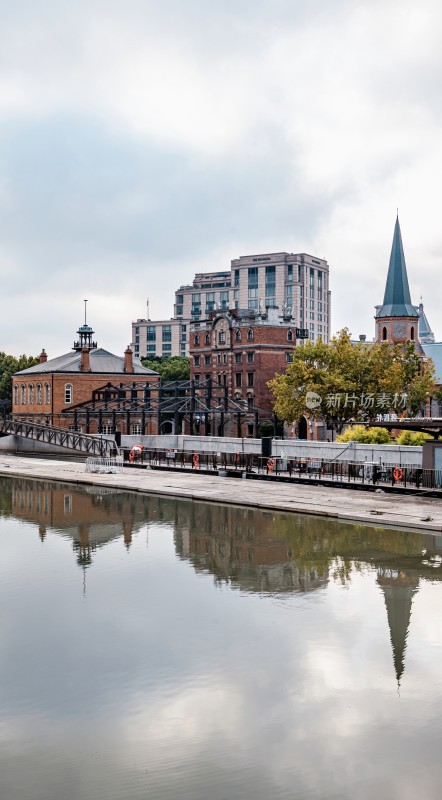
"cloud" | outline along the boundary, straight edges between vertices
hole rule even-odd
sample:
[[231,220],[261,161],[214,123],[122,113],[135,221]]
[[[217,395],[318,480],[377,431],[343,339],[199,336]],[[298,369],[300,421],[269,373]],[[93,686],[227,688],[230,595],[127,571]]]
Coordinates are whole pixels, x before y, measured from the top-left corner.
[[[441,57],[437,34],[440,10],[435,0],[417,6],[409,0],[360,2],[227,1],[213,9],[202,1],[154,3],[137,0],[66,4],[31,1],[1,5],[4,44],[0,58],[0,266],[6,302],[2,301],[2,349],[37,353],[43,341],[52,353],[63,351],[80,319],[81,298],[91,296],[90,314],[102,345],[120,351],[131,337],[130,319],[143,315],[147,295],[155,318],[168,318],[173,312],[173,289],[191,280],[195,271],[226,269],[232,258],[251,252],[282,250],[313,253],[331,262],[332,330],[345,326],[372,335],[374,305],[382,301],[396,206],[399,210],[414,303],[422,291],[430,323],[435,327],[442,294],[439,284],[438,190],[434,177],[442,162],[439,108]],[[27,323],[13,326],[19,311]]]

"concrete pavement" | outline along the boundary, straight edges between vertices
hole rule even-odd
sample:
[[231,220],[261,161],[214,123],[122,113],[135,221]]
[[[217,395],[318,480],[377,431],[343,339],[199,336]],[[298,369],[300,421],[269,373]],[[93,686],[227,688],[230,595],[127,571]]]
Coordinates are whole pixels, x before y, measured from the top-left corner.
[[5,475],[110,487],[122,490],[168,495],[190,499],[232,504],[336,518],[347,522],[364,523],[381,527],[390,527],[435,532],[442,532],[442,499],[386,494],[376,491],[372,492],[286,483],[269,483],[248,479],[228,478],[211,475],[156,471],[148,469],[124,469],[118,474],[86,474],[85,463],[21,457],[7,453],[0,453],[0,474]]

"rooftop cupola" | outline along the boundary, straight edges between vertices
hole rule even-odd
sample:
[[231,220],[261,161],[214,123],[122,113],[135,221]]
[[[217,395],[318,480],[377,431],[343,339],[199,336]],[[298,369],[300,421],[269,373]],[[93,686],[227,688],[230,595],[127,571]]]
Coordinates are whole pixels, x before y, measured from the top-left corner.
[[78,340],[74,342],[73,349],[77,351],[81,351],[86,348],[88,350],[97,349],[97,343],[92,339],[94,332],[92,328],[87,324],[86,313],[86,308],[87,300],[84,300],[85,306],[85,315],[84,324],[80,326],[77,332],[78,336]]

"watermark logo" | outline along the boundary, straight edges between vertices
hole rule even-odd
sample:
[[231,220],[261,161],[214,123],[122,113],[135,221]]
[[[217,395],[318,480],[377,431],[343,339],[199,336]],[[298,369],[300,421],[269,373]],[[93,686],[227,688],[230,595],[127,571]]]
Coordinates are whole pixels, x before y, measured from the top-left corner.
[[[389,393],[385,392],[375,393],[364,393],[342,392],[340,393],[327,394],[325,398],[325,406],[328,411],[335,409],[348,408],[356,410],[366,410],[375,409],[379,412],[386,412],[391,409],[398,411],[406,409],[407,399],[407,393]],[[317,392],[311,391],[306,392],[305,406],[310,410],[314,410],[319,408],[324,400]]]
[[306,407],[312,410],[317,408],[321,405],[322,397],[315,392],[309,391],[306,394]]

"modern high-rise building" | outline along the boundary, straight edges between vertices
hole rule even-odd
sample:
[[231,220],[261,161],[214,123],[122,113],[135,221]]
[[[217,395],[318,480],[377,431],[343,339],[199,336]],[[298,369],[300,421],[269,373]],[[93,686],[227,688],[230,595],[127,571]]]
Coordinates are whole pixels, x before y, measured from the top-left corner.
[[173,316],[168,320],[155,321],[141,318],[132,323],[132,343],[136,357],[163,356],[189,356],[190,323],[207,320],[209,313],[216,310],[247,309],[262,314],[266,308],[278,308],[285,317],[291,317],[293,326],[307,330],[310,340],[315,341],[320,337],[326,342],[330,339],[330,307],[329,268],[327,261],[304,253],[294,254],[280,252],[245,256],[232,260],[230,270],[195,274],[192,284],[184,285],[176,290]]

